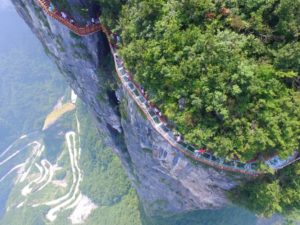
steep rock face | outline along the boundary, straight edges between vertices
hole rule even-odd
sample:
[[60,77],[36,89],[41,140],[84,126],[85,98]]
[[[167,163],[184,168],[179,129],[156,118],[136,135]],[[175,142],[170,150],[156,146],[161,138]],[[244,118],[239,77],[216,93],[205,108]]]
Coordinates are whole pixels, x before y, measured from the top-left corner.
[[[95,118],[95,122],[100,132],[107,137],[105,144],[113,149],[119,156],[128,175],[137,191],[146,212],[150,215],[165,213],[176,213],[199,209],[210,209],[222,207],[229,203],[225,196],[225,192],[235,186],[243,177],[226,173],[200,164],[196,164],[166,142],[153,128],[143,115],[117,79],[114,73],[106,38],[103,34],[99,33],[83,38],[73,35],[70,31],[53,19],[45,15],[34,0],[12,0],[17,10],[40,40],[49,54],[54,60],[64,75],[72,88],[87,105]],[[70,3],[83,4],[81,0],[69,0]]]

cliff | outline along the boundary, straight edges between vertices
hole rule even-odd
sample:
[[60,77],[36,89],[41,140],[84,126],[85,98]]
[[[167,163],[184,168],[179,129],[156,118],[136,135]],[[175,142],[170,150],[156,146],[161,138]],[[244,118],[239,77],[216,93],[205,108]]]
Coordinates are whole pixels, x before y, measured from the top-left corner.
[[[162,138],[154,129],[122,86],[114,72],[113,64],[105,34],[98,33],[85,37],[78,37],[56,21],[44,14],[44,13],[34,0],[12,0],[18,12],[23,18],[43,44],[46,50],[56,63],[58,67],[64,75],[69,84],[76,93],[86,104],[93,115],[99,132],[106,136],[106,145],[112,148],[120,158],[125,169],[148,215],[167,213],[177,213],[200,209],[211,209],[223,207],[229,203],[225,192],[236,186],[240,180],[245,179],[242,175],[230,174],[195,162],[187,158]],[[85,4],[78,0],[69,0],[70,4]]]

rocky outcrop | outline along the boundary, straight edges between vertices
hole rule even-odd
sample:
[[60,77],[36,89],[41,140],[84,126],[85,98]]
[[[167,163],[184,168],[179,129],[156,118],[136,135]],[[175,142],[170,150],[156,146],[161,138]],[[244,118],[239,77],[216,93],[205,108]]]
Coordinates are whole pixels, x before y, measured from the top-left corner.
[[[79,37],[73,34],[58,22],[45,15],[34,0],[12,0],[17,10],[43,44],[46,50],[56,63],[70,85],[77,94],[86,104],[95,118],[95,122],[101,134],[106,136],[105,144],[113,149],[120,158],[126,171],[133,184],[146,211],[149,215],[182,212],[199,209],[210,209],[222,207],[229,203],[226,197],[226,191],[236,186],[239,181],[245,178],[240,175],[231,174],[197,163],[187,158],[166,142],[152,127],[119,82],[114,72],[107,41],[104,35],[99,33],[86,37]],[[85,1],[69,0],[73,4],[84,4]]]

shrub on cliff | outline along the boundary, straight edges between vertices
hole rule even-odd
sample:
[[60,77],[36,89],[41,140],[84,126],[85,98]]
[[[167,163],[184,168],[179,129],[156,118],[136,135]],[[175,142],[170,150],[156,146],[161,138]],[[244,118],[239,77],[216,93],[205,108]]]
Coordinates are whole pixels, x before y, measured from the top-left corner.
[[[212,1],[168,1],[156,0],[154,1],[131,1],[124,7],[120,21],[124,43],[122,50],[122,54],[129,69],[133,72],[136,80],[142,84],[167,117],[175,123],[178,129],[190,143],[213,150],[216,154],[229,157],[237,157],[244,160],[248,160],[259,154],[268,155],[276,150],[280,151],[281,156],[286,157],[299,147],[300,121],[300,96],[296,89],[297,85],[293,85],[298,78],[297,61],[297,51],[287,51],[296,39],[298,34],[297,26],[293,25],[298,21],[295,9],[300,7],[299,1],[290,6],[284,1],[259,1],[255,3],[246,1],[233,2],[229,1],[223,3]],[[185,99],[185,106],[183,110],[179,110],[179,99]],[[244,26],[237,29],[235,19],[239,17]],[[279,54],[289,54],[290,65]],[[291,13],[282,17],[283,11]],[[281,25],[288,23],[288,27]]]

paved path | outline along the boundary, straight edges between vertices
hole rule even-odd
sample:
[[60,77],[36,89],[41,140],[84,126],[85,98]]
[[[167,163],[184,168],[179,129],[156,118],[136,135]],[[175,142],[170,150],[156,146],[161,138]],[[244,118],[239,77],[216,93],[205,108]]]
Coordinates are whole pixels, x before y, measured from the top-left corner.
[[[192,145],[187,143],[177,142],[173,132],[169,129],[162,118],[162,116],[157,114],[152,105],[144,94],[139,85],[135,82],[130,74],[126,69],[123,62],[119,56],[116,49],[115,44],[112,43],[113,38],[109,29],[107,29],[103,24],[95,24],[85,27],[75,23],[74,21],[72,24],[68,18],[63,18],[60,11],[56,8],[52,13],[49,9],[50,0],[36,0],[46,13],[50,16],[55,19],[75,33],[82,36],[89,35],[99,31],[104,32],[109,42],[111,52],[114,58],[116,72],[124,88],[146,116],[148,120],[156,131],[172,146],[187,156],[207,165],[226,171],[236,172],[252,176],[257,176],[261,174],[261,172],[257,170],[257,162],[252,162],[246,163],[235,160],[228,161],[222,158],[215,156],[210,152],[206,152],[203,154],[198,152],[197,148]],[[279,161],[269,160],[269,166],[272,165],[272,169],[276,170],[281,169],[299,160],[298,156],[298,152],[295,152],[294,157],[289,157],[288,160],[282,160],[280,164]]]

